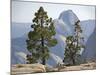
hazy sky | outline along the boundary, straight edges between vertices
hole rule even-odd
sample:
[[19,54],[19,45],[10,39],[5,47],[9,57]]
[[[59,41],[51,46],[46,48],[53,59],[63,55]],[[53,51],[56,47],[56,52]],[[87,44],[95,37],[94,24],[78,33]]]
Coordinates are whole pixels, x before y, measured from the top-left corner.
[[34,19],[34,14],[39,8],[41,5],[44,9],[44,10],[48,12],[48,14],[47,12],[48,16],[52,17],[53,19],[57,19],[59,17],[60,13],[67,10],[71,10],[77,15],[80,20],[82,20],[95,19],[95,6],[90,6],[76,5],[61,4],[53,4],[49,3],[51,4],[43,3],[38,3],[34,2],[36,3],[32,2],[23,2],[13,1],[12,4],[12,22],[22,22],[27,23],[32,22],[33,17]]

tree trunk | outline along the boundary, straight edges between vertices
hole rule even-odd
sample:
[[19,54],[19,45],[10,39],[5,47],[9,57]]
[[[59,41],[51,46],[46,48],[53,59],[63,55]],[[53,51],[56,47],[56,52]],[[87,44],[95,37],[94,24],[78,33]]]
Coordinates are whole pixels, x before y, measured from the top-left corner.
[[42,64],[45,65],[46,63],[46,61],[44,57],[42,60]]
[[[44,38],[42,34],[41,35],[41,39],[42,49],[42,53],[45,54],[44,47]],[[43,57],[42,60],[42,64],[45,65],[46,63],[45,57]],[[41,28],[43,28],[43,19],[41,19]]]
[[75,63],[75,59],[72,59],[72,60],[73,65],[77,64]]
[[76,64],[75,59],[73,54],[71,57],[72,63],[72,65],[75,65]]
[[[41,41],[42,45],[43,48],[42,49],[43,54],[45,54],[44,47],[44,41],[43,36]],[[43,57],[42,60],[42,64],[45,65],[46,63],[45,57]]]

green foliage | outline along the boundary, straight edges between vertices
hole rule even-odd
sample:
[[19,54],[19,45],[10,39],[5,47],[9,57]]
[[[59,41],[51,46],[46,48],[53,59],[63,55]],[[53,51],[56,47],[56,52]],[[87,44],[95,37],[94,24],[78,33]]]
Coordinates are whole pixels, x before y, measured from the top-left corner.
[[75,65],[79,56],[80,56],[79,51],[82,49],[80,48],[84,48],[84,47],[83,43],[81,43],[83,40],[84,38],[79,34],[82,34],[82,30],[80,26],[80,21],[78,20],[75,24],[75,34],[72,36],[70,36],[66,37],[66,44],[64,56],[65,56],[63,61],[68,63],[69,64]]
[[37,60],[41,60],[43,62],[41,63],[45,65],[46,61],[49,57],[49,51],[48,47],[51,47],[56,45],[57,44],[57,40],[54,38],[52,37],[56,34],[54,25],[52,19],[53,18],[49,18],[46,11],[44,11],[43,7],[38,8],[40,9],[35,13],[35,18],[32,20],[33,24],[31,25],[32,31],[31,30],[28,34],[28,39],[26,40],[27,46],[28,51],[31,53],[27,59],[29,62],[30,63],[34,63],[39,61]]

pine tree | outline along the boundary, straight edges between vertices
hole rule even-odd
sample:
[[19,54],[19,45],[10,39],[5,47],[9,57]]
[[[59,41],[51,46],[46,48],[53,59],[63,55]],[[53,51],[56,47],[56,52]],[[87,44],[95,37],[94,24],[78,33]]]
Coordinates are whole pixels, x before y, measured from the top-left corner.
[[78,19],[77,23],[76,21],[74,26],[75,28],[75,34],[71,36],[66,37],[66,44],[64,56],[65,56],[63,61],[66,62],[70,62],[68,64],[76,65],[74,64],[76,64],[76,60],[80,54],[79,53],[82,48],[84,48],[83,41],[84,43],[84,37],[82,35],[82,30],[80,26],[80,22]]
[[49,57],[49,47],[52,47],[56,45],[57,43],[57,41],[54,37],[55,33],[56,34],[54,25],[52,19],[53,18],[49,18],[46,11],[44,11],[43,7],[40,7],[38,11],[35,13],[35,18],[32,20],[33,22],[32,26],[31,24],[32,32],[31,30],[28,34],[28,39],[26,40],[27,44],[27,47],[28,51],[32,54],[28,55],[27,54],[27,59],[29,63],[34,63],[40,61],[44,66],[46,63],[46,61]]

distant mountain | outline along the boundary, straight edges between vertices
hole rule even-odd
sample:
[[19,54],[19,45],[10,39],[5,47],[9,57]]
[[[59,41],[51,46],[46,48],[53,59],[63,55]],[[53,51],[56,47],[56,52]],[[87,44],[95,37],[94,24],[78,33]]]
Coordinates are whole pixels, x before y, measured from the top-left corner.
[[[49,48],[51,53],[50,52],[50,57],[48,61],[46,62],[50,65],[55,65],[59,62],[62,63],[62,60],[60,60],[64,58],[64,51],[65,47],[66,43],[65,45],[66,36],[71,35],[75,34],[74,33],[74,25],[73,27],[74,23],[78,20],[78,18],[74,13],[72,10],[67,10],[69,11],[65,11],[60,14],[59,18],[54,20],[54,24],[56,31],[55,39],[56,38],[58,42],[58,43],[55,47]],[[23,63],[25,63],[25,54],[29,53],[28,52],[26,48],[26,42],[25,42],[27,38],[27,33],[31,30],[30,25],[31,27],[31,23],[13,23],[12,26],[12,32],[11,30],[12,36],[11,43],[12,47],[11,45],[12,55],[12,64]],[[81,24],[80,22],[83,32],[82,36],[83,34],[85,41],[85,43],[86,47],[82,54],[82,59],[87,59],[87,58],[89,59],[96,58],[95,55],[96,55],[95,50],[96,46],[95,45],[96,40],[95,39],[96,36],[94,35],[96,35],[95,30],[96,26],[95,28],[95,20],[84,20],[86,21],[81,21]]]
[[60,15],[58,19],[61,20],[66,24],[70,26],[74,25],[74,24],[78,19],[78,18],[75,13],[71,10],[66,10],[68,11],[63,11]]
[[[95,30],[96,28],[96,24],[95,20],[84,20],[86,21],[81,21],[81,27],[83,31],[83,36],[85,37],[85,41],[86,43],[89,38],[93,33],[93,32],[97,31]],[[95,32],[94,34],[96,34]],[[95,35],[94,37],[96,37]]]
[[11,38],[18,38],[24,36],[24,34],[27,35],[25,34],[31,30],[30,27],[32,24],[30,23],[18,23],[12,22],[11,29]]
[[18,55],[16,55],[20,52],[26,53],[27,55],[28,51],[26,49],[26,41],[25,43],[26,38],[25,37],[21,37],[19,38],[15,38],[11,40],[11,56],[12,54],[11,59],[12,57],[11,62],[12,64],[25,63],[25,59],[24,61],[23,58],[22,58]]
[[86,48],[83,52],[82,55],[82,59],[83,57],[86,61],[87,60],[91,61],[96,59],[96,30],[94,30],[92,34],[87,41],[86,46],[85,44]]

